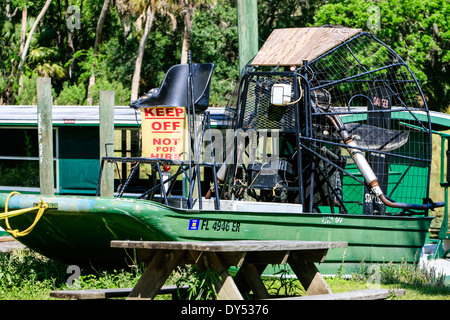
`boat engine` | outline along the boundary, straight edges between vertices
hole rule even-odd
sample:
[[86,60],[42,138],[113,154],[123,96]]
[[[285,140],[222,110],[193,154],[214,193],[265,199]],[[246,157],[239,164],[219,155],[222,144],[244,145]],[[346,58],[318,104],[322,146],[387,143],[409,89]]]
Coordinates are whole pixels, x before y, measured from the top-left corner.
[[247,175],[249,183],[249,190],[248,194],[257,200],[271,201],[276,202],[286,202],[288,199],[289,191],[289,187],[294,180],[294,169],[291,163],[285,160],[277,160],[263,163],[259,163],[249,164],[247,167]]

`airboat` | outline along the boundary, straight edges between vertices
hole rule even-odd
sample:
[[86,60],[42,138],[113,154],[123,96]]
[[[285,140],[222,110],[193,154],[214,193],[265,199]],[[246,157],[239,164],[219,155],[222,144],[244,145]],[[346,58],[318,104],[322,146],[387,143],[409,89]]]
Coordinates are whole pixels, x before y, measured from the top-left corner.
[[[403,59],[375,36],[362,30],[339,27],[275,29],[258,53],[243,70],[241,78],[224,112],[229,122],[228,128],[219,130],[210,127],[209,98],[210,86],[214,65],[209,63],[192,63],[177,65],[169,69],[160,87],[130,104],[142,115],[142,155],[138,157],[105,157],[101,160],[100,181],[104,166],[119,163],[133,163],[129,175],[118,188],[115,197],[81,196],[0,195],[0,206],[10,211],[31,207],[37,203],[46,203],[45,211],[30,233],[16,239],[28,247],[52,258],[57,258],[69,264],[117,266],[129,264],[134,258],[133,252],[109,248],[112,240],[194,241],[243,240],[294,240],[347,241],[349,247],[332,250],[318,268],[324,274],[334,274],[344,267],[345,274],[358,270],[362,263],[402,262],[417,263],[432,220],[428,211],[445,204],[430,200],[431,131],[430,116],[419,82]],[[150,187],[135,198],[124,196],[130,181],[138,170],[148,170]],[[9,225],[24,230],[35,220],[36,212],[10,217]],[[4,220],[0,226],[7,228]]]

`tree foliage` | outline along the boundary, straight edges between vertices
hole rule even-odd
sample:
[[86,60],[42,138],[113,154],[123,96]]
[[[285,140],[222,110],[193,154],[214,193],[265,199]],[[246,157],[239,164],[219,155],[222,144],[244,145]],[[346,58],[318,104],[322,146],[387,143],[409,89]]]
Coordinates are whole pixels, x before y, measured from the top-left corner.
[[[213,62],[215,66],[211,90],[211,104],[224,106],[239,77],[238,62],[238,45],[236,1],[222,0],[199,0],[194,2],[183,0],[113,0],[109,5],[102,27],[101,40],[95,50],[95,40],[104,0],[53,0],[30,38],[30,46],[21,72],[20,67],[21,55],[26,39],[36,19],[44,7],[46,0],[0,0],[0,104],[33,104],[35,92],[34,79],[38,76],[51,76],[55,103],[75,105],[87,104],[88,79],[95,75],[95,84],[92,88],[92,103],[97,104],[99,90],[116,90],[116,104],[127,105],[131,98],[132,77],[135,72],[137,56],[145,25],[145,9],[149,4],[154,7],[155,16],[145,45],[139,80],[139,95],[160,85],[166,71],[173,65],[181,62],[187,19],[186,6],[195,4],[195,10],[189,11],[192,24],[189,46],[193,62]],[[450,5],[448,0],[376,0],[258,0],[259,32],[260,47],[274,28],[301,27],[328,24],[337,24],[376,32],[377,37],[397,51],[411,67],[422,85],[431,109],[444,110],[450,103],[449,69]],[[372,29],[370,22],[374,17],[373,6],[380,12],[380,28]],[[79,28],[73,23],[77,17],[79,12]],[[23,83],[23,91],[18,90],[20,79]]]
[[427,0],[423,1],[407,0],[381,0],[377,1],[355,0],[346,0],[338,1],[334,0],[324,5],[317,10],[314,19],[314,24],[334,24],[357,28],[361,28],[366,31],[371,31],[400,55],[410,67],[420,81],[430,109],[439,110],[446,110],[450,105],[450,2],[446,0]]

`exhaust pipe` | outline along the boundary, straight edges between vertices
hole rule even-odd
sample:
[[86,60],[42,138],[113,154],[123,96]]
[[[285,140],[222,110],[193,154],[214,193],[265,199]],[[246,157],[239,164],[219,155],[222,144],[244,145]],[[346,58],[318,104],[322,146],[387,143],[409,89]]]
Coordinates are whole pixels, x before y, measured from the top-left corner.
[[373,193],[388,207],[412,210],[426,210],[444,206],[445,202],[436,202],[420,205],[395,202],[388,199],[384,194],[378,182],[378,179],[365,157],[359,149],[355,149],[354,147],[358,147],[357,144],[348,132],[339,116],[329,116],[331,121],[338,131],[351,156],[359,170],[363,176],[366,184],[370,187]]

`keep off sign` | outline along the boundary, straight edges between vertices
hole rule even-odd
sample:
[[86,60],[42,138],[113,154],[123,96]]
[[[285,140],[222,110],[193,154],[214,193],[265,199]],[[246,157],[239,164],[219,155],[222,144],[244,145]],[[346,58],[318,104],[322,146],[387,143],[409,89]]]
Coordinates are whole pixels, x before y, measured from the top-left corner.
[[176,160],[181,160],[181,156],[183,152],[183,137],[186,119],[185,108],[179,107],[172,107],[160,106],[158,107],[153,107],[143,108],[141,112],[142,120],[142,134],[143,132],[142,143],[143,157],[158,158]]

